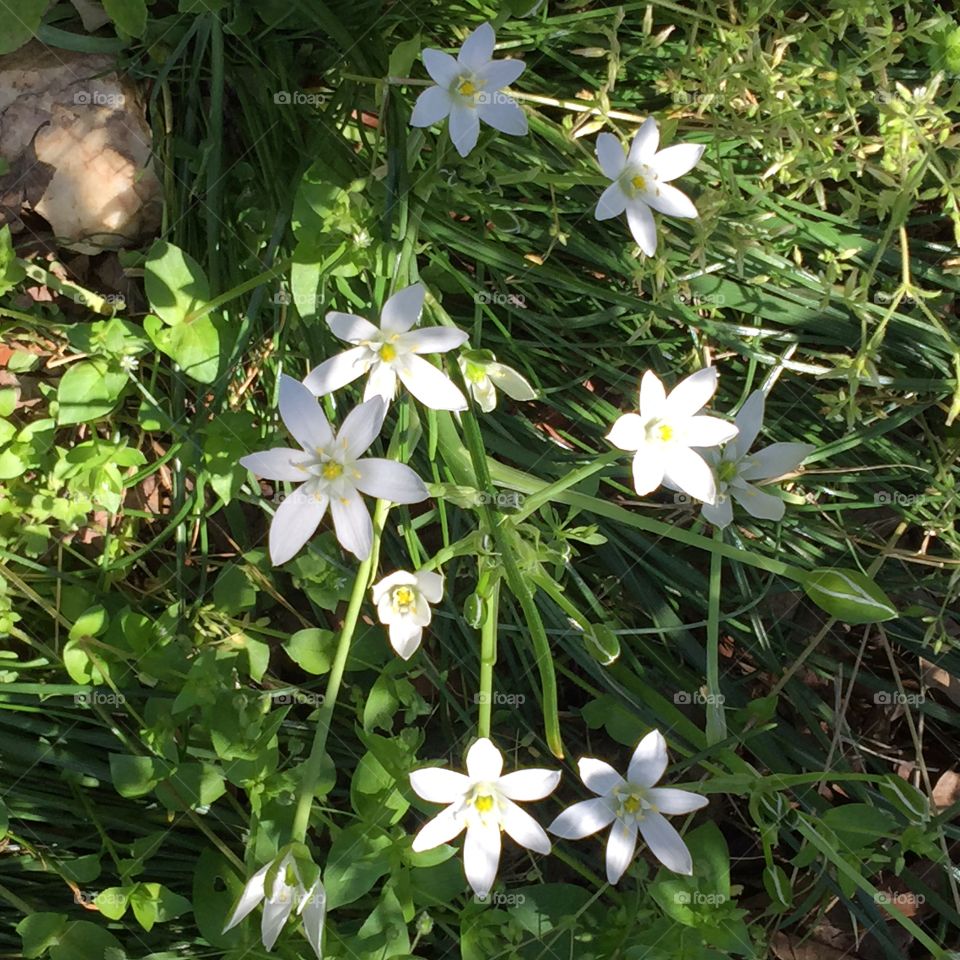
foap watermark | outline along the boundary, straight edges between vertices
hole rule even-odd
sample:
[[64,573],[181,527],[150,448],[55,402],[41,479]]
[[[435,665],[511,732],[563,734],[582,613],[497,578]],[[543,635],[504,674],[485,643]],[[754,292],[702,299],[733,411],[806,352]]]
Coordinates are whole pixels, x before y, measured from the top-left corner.
[[502,511],[515,511],[521,509],[526,497],[519,491],[499,490],[497,491],[481,491],[476,494],[475,505],[487,505]]
[[879,491],[874,494],[874,501],[875,505],[890,505],[895,504],[901,506],[912,506],[921,502],[926,498],[921,494],[906,494],[896,491]]
[[884,905],[902,908],[917,907],[922,906],[926,901],[926,897],[922,894],[918,894],[910,892],[879,891],[874,896],[874,902],[879,905]]
[[109,907],[126,906],[128,899],[127,895],[111,890],[95,891],[74,889],[74,903],[83,906]]
[[896,705],[915,706],[922,705],[926,700],[925,695],[917,693],[902,693],[898,691],[877,691],[873,697],[873,702],[877,705]]
[[507,94],[500,90],[480,90],[475,95],[475,103],[478,105],[497,105],[510,104],[514,103],[513,98]]
[[271,691],[271,699],[274,703],[284,705],[304,705],[314,707],[318,707],[324,703],[325,698],[324,694],[307,691],[295,690]]
[[879,305],[888,305],[897,301],[898,308],[902,308],[915,306],[920,302],[920,298],[908,293],[903,293],[898,299],[895,293],[884,291],[876,291],[873,296],[873,302]]
[[122,310],[126,309],[126,299],[121,293],[109,293],[101,296],[80,292],[76,292],[73,297],[73,301],[79,305],[94,308],[98,307],[101,303],[105,303],[117,310]]
[[710,104],[721,105],[726,102],[726,96],[716,93],[708,93],[696,91],[679,91],[673,94],[673,102],[678,105],[691,106],[698,106],[702,104]]
[[715,705],[722,706],[725,702],[725,696],[722,694],[703,693],[700,689],[695,691],[679,691],[674,694],[673,698],[673,702],[678,705]]
[[126,97],[121,93],[109,93],[98,90],[77,90],[73,96],[73,104],[80,106],[102,106],[114,108],[123,108]]
[[497,292],[482,291],[475,294],[473,299],[476,304],[488,304],[498,306],[514,306],[525,309],[526,307],[526,298],[522,295],[501,293]]
[[322,106],[326,99],[324,95],[309,92],[301,90],[294,90],[292,91],[278,91],[273,94],[273,101],[275,105],[288,106]]
[[515,707],[525,703],[526,698],[524,694],[516,693],[505,693],[496,691],[491,694],[483,692],[474,694],[474,705],[486,704]]
[[119,706],[126,704],[126,698],[122,693],[105,690],[94,689],[74,694],[73,698],[75,706]]
[[702,294],[696,293],[692,294],[680,293],[676,293],[676,300],[685,305],[697,307],[702,306],[717,305],[721,306],[725,304],[725,295],[717,293],[715,294]]
[[727,902],[727,898],[724,894],[716,893],[705,893],[698,891],[678,891],[674,896],[674,902],[680,905],[701,906],[719,906]]
[[494,891],[486,895],[474,895],[473,900],[475,904],[492,905],[496,907],[507,908],[524,905],[526,899],[525,895],[517,893],[513,894]]

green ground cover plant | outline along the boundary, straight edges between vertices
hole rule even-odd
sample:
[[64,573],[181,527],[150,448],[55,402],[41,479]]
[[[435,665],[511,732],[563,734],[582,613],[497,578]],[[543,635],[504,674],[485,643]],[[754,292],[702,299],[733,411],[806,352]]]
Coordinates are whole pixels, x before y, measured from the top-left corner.
[[[957,448],[960,441],[960,152],[960,20],[938,3],[529,3],[103,0],[103,25],[85,29],[80,4],[1,3],[4,54],[36,42],[55,52],[108,54],[142,92],[164,199],[159,234],[141,246],[79,257],[20,228],[0,230],[0,943],[2,956],[78,960],[269,957],[645,960],[954,957],[960,949],[958,706]],[[90,266],[110,261],[124,281],[123,297]]]

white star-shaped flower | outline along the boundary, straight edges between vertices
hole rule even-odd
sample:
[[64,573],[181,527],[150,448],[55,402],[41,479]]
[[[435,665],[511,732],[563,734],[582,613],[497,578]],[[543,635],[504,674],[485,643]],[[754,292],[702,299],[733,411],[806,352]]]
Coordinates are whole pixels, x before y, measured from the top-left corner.
[[431,802],[448,804],[447,808],[423,826],[413,840],[413,851],[428,850],[454,839],[465,829],[464,866],[467,880],[478,897],[486,897],[495,882],[501,852],[501,831],[505,831],[517,844],[542,854],[549,854],[551,847],[549,839],[541,826],[514,802],[539,800],[550,794],[559,782],[561,772],[534,768],[502,775],[503,757],[489,739],[481,738],[472,745],[466,756],[467,775],[440,768],[426,768],[410,773],[411,784],[419,796]]
[[421,316],[426,289],[420,284],[414,284],[388,298],[382,309],[380,329],[357,315],[338,312],[329,312],[325,320],[338,338],[353,344],[352,348],[327,360],[310,372],[304,383],[317,396],[328,394],[369,373],[364,395],[366,401],[378,395],[388,404],[395,398],[398,378],[411,393],[426,406],[439,410],[465,410],[468,403],[462,393],[442,371],[422,358],[419,354],[447,352],[463,344],[469,338],[466,333],[452,327],[434,327],[411,329]]
[[456,59],[440,50],[425,48],[422,57],[425,67],[436,85],[429,87],[419,95],[410,120],[412,127],[428,127],[448,117],[450,138],[461,157],[466,157],[478,142],[480,119],[500,132],[512,135],[524,135],[529,131],[526,116],[513,99],[500,91],[515,81],[525,69],[525,63],[515,59],[492,60],[496,35],[490,24],[485,23],[472,32],[464,42]]
[[691,171],[701,157],[704,147],[698,144],[676,144],[658,152],[659,132],[655,119],[649,116],[644,122],[635,136],[627,153],[618,138],[608,133],[600,133],[596,143],[597,159],[604,174],[613,181],[600,196],[595,212],[597,220],[610,219],[626,212],[628,224],[636,243],[647,256],[654,256],[657,245],[657,232],[652,210],[671,216],[694,219],[699,213],[688,197],[669,182]]
[[604,761],[591,758],[581,758],[578,765],[582,781],[598,797],[574,804],[558,816],[547,829],[556,835],[570,840],[583,839],[613,823],[606,849],[606,869],[608,882],[616,885],[634,857],[638,832],[661,863],[675,873],[692,875],[692,857],[679,834],[661,814],[685,814],[701,808],[708,803],[707,799],[691,792],[673,788],[658,788],[654,786],[662,777],[667,765],[666,741],[656,729],[641,740],[630,761],[626,780]]
[[692,449],[718,446],[737,435],[737,426],[718,418],[698,414],[717,389],[717,369],[709,366],[685,378],[667,396],[662,383],[652,371],[646,371],[640,383],[639,414],[624,414],[614,424],[607,439],[618,448],[634,452],[633,475],[637,495],[644,496],[668,481],[671,486],[707,503],[716,501],[716,485],[712,471],[701,455]]
[[[264,866],[249,879],[234,910],[223,931],[225,933],[241,922],[259,903],[264,902],[260,936],[265,949],[271,950],[296,905],[296,914],[302,918],[304,932],[318,959],[322,960],[322,939],[326,902],[325,890],[319,878],[307,889],[303,883],[297,862],[290,852],[278,859]],[[269,875],[270,887],[266,890]]]
[[747,452],[760,432],[764,418],[765,396],[761,389],[751,394],[735,418],[739,435],[724,446],[722,452],[707,451],[706,456],[714,472],[717,490],[717,504],[703,503],[702,514],[707,521],[721,528],[731,524],[733,517],[733,500],[755,518],[778,521],[783,518],[785,511],[784,500],[761,490],[752,481],[766,483],[797,470],[804,459],[816,449],[814,445],[798,442],[781,442],[770,445],[751,455]]
[[430,624],[432,617],[431,604],[439,603],[443,594],[443,577],[437,573],[419,570],[416,574],[400,570],[386,577],[372,587],[373,600],[377,607],[380,621],[389,627],[390,643],[398,655],[405,660],[409,659],[420,645],[424,628]]
[[537,395],[527,380],[513,368],[498,362],[490,351],[482,350],[471,350],[462,354],[458,361],[469,391],[483,412],[487,413],[495,409],[497,402],[497,387],[513,400],[524,401],[535,399]]
[[361,493],[380,499],[405,504],[423,501],[429,494],[423,482],[409,466],[388,459],[363,457],[380,432],[387,406],[378,396],[354,408],[345,418],[336,436],[313,394],[301,382],[281,374],[279,397],[280,414],[286,428],[303,449],[277,448],[244,456],[239,462],[257,476],[276,481],[302,482],[279,505],[270,526],[269,547],[272,564],[279,565],[293,557],[314,533],[329,505],[339,543],[361,560],[368,558],[372,544],[372,523]]

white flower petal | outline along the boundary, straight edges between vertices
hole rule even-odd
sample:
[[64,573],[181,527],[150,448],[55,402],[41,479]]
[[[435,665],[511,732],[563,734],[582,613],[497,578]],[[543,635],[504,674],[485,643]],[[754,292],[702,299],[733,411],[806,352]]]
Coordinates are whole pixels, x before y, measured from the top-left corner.
[[449,115],[452,105],[452,98],[446,87],[432,86],[421,92],[416,101],[410,119],[410,125],[416,127],[428,127],[438,123]]
[[753,517],[777,522],[783,519],[785,512],[785,502],[777,496],[765,492],[752,485],[745,482],[739,482],[730,486],[729,491],[733,498]]
[[721,529],[725,528],[733,521],[733,512],[732,499],[729,493],[718,493],[715,504],[704,503],[701,508],[701,515],[708,522]]
[[326,896],[324,888],[318,881],[308,895],[305,902],[300,908],[304,933],[319,960],[322,960],[322,938],[326,908]]
[[404,334],[398,339],[398,345],[405,352],[420,354],[433,353],[442,353],[452,350],[466,342],[469,336],[466,332],[452,327],[441,327],[437,326],[417,329]]
[[645,255],[651,256],[655,254],[657,246],[657,238],[655,221],[649,207],[639,199],[635,199],[627,204],[626,211],[628,225],[635,241]]
[[479,116],[475,108],[469,107],[454,103],[451,108],[449,123],[449,133],[451,140],[460,156],[465,159],[476,145],[479,135]]
[[705,448],[714,447],[727,442],[737,435],[737,425],[713,416],[697,415],[683,421],[679,427],[678,441],[688,446]]
[[364,401],[368,401],[378,396],[388,405],[396,396],[397,382],[396,372],[393,365],[378,360],[371,369],[364,393]]
[[607,826],[615,819],[615,810],[610,800],[605,797],[597,797],[574,804],[557,816],[547,829],[552,833],[568,840],[578,840],[593,834]]
[[356,344],[371,340],[377,341],[381,339],[379,330],[367,320],[357,315],[335,311],[331,311],[326,314],[326,321],[330,329],[339,339]]
[[646,443],[645,420],[637,414],[632,413],[622,415],[616,420],[606,438],[612,444],[622,450],[633,451],[639,450]]
[[467,384],[480,408],[483,412],[488,413],[495,409],[497,404],[496,390],[490,378],[486,377],[479,382],[468,380]]
[[489,362],[485,368],[489,379],[510,398],[516,401],[526,401],[535,399],[537,394],[527,380],[513,368],[497,362]]
[[282,898],[264,901],[261,929],[261,937],[263,945],[267,950],[271,950],[275,943],[293,908],[294,902],[291,890],[288,895]]
[[398,655],[404,660],[409,660],[419,647],[422,639],[422,628],[411,620],[410,616],[402,616],[390,625],[389,636],[391,646]]
[[400,504],[409,504],[421,502],[429,496],[429,492],[423,482],[411,468],[405,464],[382,458],[366,458],[355,463],[352,468],[358,476],[354,477],[353,481],[358,490],[370,496]]
[[660,417],[666,402],[666,393],[662,382],[652,370],[647,370],[642,377],[640,386],[639,409],[642,416],[645,420]]
[[606,188],[599,198],[594,212],[595,218],[602,221],[616,217],[623,213],[627,207],[628,199],[619,182],[615,181]]
[[243,920],[257,905],[264,898],[264,879],[271,865],[269,863],[252,875],[245,885],[240,897],[229,919],[222,932],[225,933]]
[[771,479],[794,472],[806,457],[816,449],[813,445],[796,442],[783,442],[773,444],[762,449],[747,458],[740,467],[739,477],[744,480],[762,480]]
[[400,380],[413,396],[426,406],[435,410],[467,410],[467,401],[461,392],[445,373],[416,354],[407,354],[397,358],[395,367]]
[[528,132],[528,121],[523,111],[513,99],[505,94],[497,92],[481,95],[477,102],[476,110],[480,119],[495,129],[508,135],[521,136]]
[[659,130],[654,117],[648,117],[635,135],[630,147],[628,157],[628,163],[636,165],[649,163],[656,153],[659,142]]
[[605,176],[612,180],[617,180],[623,172],[626,164],[626,155],[620,140],[612,134],[605,132],[598,134],[596,144],[596,155],[600,166]]
[[425,289],[422,284],[416,283],[396,292],[384,303],[381,314],[381,328],[383,332],[393,334],[403,334],[410,330],[419,319],[422,312],[425,296]]
[[315,396],[322,396],[333,392],[352,382],[367,372],[375,358],[373,353],[367,347],[359,346],[333,356],[313,369],[304,380],[305,385]]
[[441,87],[446,89],[450,87],[461,71],[460,65],[454,57],[442,51],[431,48],[425,48],[422,53],[422,60],[427,71],[433,80]]
[[523,60],[508,58],[489,62],[477,70],[477,77],[481,82],[485,91],[496,91],[508,86],[515,82],[523,72],[526,66]]
[[281,373],[279,389],[279,407],[281,418],[290,433],[304,449],[313,452],[328,446],[333,441],[333,434],[329,424],[321,409],[315,396],[300,381]]
[[643,496],[656,490],[665,479],[665,461],[651,448],[641,449],[636,452],[632,462],[632,473],[636,492],[639,496]]
[[515,771],[500,777],[496,782],[496,786],[505,797],[515,801],[530,801],[542,799],[550,794],[556,787],[561,777],[561,772],[537,768],[532,768]]
[[659,812],[672,815],[689,813],[702,808],[708,804],[708,798],[692,792],[674,788],[651,788],[648,793],[648,798]]
[[413,771],[409,775],[412,787],[421,798],[431,802],[451,804],[457,801],[470,789],[472,781],[469,777],[461,773],[444,768],[436,767],[430,767]]
[[691,417],[698,413],[709,401],[717,389],[718,381],[718,372],[716,367],[710,366],[701,369],[686,377],[671,391],[666,401],[666,415],[671,419]]
[[503,829],[517,844],[538,853],[545,855],[550,853],[551,845],[549,838],[546,833],[537,821],[509,799],[504,802],[502,822]]
[[452,808],[447,808],[428,822],[418,831],[412,843],[412,851],[417,852],[428,850],[449,842],[461,833],[466,825],[466,821],[454,815]]
[[705,148],[702,144],[683,143],[670,146],[658,152],[648,161],[660,180],[666,182],[671,181],[689,172],[699,161]]
[[639,830],[654,856],[669,869],[679,874],[692,875],[692,858],[680,835],[664,817],[657,813],[650,813],[639,823]]
[[346,460],[353,460],[361,456],[367,451],[381,431],[386,412],[386,405],[380,397],[374,397],[354,407],[344,419],[337,434],[336,443],[343,451]]
[[765,393],[761,390],[756,390],[748,397],[735,417],[735,421],[739,432],[737,437],[731,443],[734,459],[738,459],[749,451],[761,430],[765,412]]
[[503,759],[501,753],[488,738],[479,738],[470,748],[466,756],[466,764],[469,777],[474,781],[494,781],[500,778],[502,771]]
[[495,33],[490,23],[484,23],[469,34],[462,45],[458,55],[457,60],[461,67],[465,67],[473,71],[480,71],[491,59],[494,51],[495,41]]
[[369,556],[372,545],[372,522],[368,511],[361,497],[356,491],[347,489],[343,495],[331,498],[330,506],[337,538],[342,547],[352,553],[361,561]]
[[630,783],[645,787],[651,787],[660,780],[666,768],[668,760],[666,742],[659,730],[653,730],[641,739],[633,754],[628,768],[627,779]]
[[240,458],[239,463],[257,476],[270,480],[300,482],[309,477],[303,465],[312,458],[302,450],[293,448],[273,448],[268,450],[250,454]]
[[637,833],[637,827],[635,823],[627,825],[619,819],[615,819],[608,840],[606,850],[606,866],[607,880],[611,885],[615,885],[623,875],[633,858],[636,847]]
[[712,470],[701,456],[689,448],[675,444],[666,445],[664,453],[664,474],[684,492],[694,498],[710,504],[716,503],[716,483]]
[[418,588],[428,602],[434,604],[439,603],[443,598],[444,580],[443,576],[435,572],[422,570],[417,572],[415,578]]
[[477,896],[486,898],[496,878],[501,850],[501,832],[495,824],[485,827],[475,822],[468,827],[463,851],[465,873],[468,881]]
[[378,604],[383,597],[395,586],[406,585],[412,586],[418,584],[418,576],[407,571],[399,570],[383,578],[371,588],[373,601]]
[[327,509],[328,499],[326,495],[314,491],[313,487],[306,483],[287,496],[279,506],[272,520],[269,532],[269,553],[273,566],[280,566],[295,555],[315,532]]
[[653,189],[644,194],[645,201],[654,209],[663,214],[681,218],[696,219],[699,215],[694,203],[680,190],[666,183],[660,183]]
[[583,757],[578,762],[578,768],[581,779],[588,789],[601,796],[608,794],[616,787],[624,783],[623,777],[609,764],[598,759]]

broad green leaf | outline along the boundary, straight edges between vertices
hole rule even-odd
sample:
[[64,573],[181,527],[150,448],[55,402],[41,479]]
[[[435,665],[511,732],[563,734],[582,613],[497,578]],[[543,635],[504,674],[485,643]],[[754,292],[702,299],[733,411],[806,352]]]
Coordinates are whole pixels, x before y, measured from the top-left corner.
[[128,374],[100,357],[81,361],[69,367],[58,383],[57,399],[59,407],[57,418],[61,425],[87,422],[107,415],[114,409],[129,380]]
[[334,840],[327,857],[327,865],[323,877],[328,899],[326,909],[331,910],[357,900],[371,889],[376,882],[390,870],[392,842],[387,834],[360,822],[341,831]]
[[170,776],[158,783],[156,787],[157,796],[169,810],[183,810],[209,806],[222,796],[225,791],[224,777],[213,764],[188,762],[180,764]]
[[241,567],[234,564],[228,564],[220,573],[214,585],[213,594],[214,601],[218,608],[227,614],[234,615],[255,608],[256,602],[257,590],[250,579]]
[[169,242],[158,240],[151,247],[144,266],[145,289],[153,312],[167,324],[174,326],[182,323],[189,314],[205,306],[211,300],[211,293],[205,273],[197,262],[187,253]]
[[103,915],[112,920],[118,920],[126,913],[133,887],[110,887],[100,892],[94,902],[97,907]]
[[284,648],[289,656],[306,672],[315,675],[321,675],[329,672],[335,651],[336,636],[332,631],[315,628],[306,628],[295,633],[284,643]]
[[[0,21],[3,25],[0,35],[0,56],[14,51],[29,41],[34,35],[42,20],[43,15],[50,4],[45,0],[0,0]],[[5,225],[4,230],[10,231]]]
[[837,834],[844,846],[849,849],[860,849],[894,833],[896,829],[896,821],[890,813],[873,806],[861,803],[852,803],[830,808],[821,817],[822,822]]
[[104,9],[118,29],[118,33],[122,33],[135,37],[141,37],[145,31],[147,18],[147,12],[145,0],[103,0]]
[[174,893],[159,883],[138,883],[130,896],[130,905],[137,920],[146,932],[151,930],[155,923],[173,919],[191,910],[190,901]]
[[164,327],[157,317],[150,315],[144,318],[144,328],[151,340],[158,349],[175,361],[184,373],[201,383],[212,383],[216,378],[219,369],[220,353],[220,339],[217,327],[209,316],[204,316],[187,323],[179,323],[175,326]]
[[838,568],[823,568],[808,573],[802,583],[807,596],[822,609],[832,616],[846,623],[857,624],[875,623],[889,620],[898,617],[895,607],[876,583],[858,570]]
[[69,921],[65,914],[46,912],[36,912],[28,915],[17,924],[16,929],[22,940],[24,957],[28,960],[39,957],[53,944],[57,942],[66,930]]
[[120,795],[127,798],[143,796],[151,791],[166,772],[164,765],[154,757],[126,755],[114,753],[110,755],[109,761],[113,785]]
[[80,920],[70,923],[63,935],[55,945],[51,946],[49,954],[50,960],[93,960],[108,959],[108,951],[113,951],[112,957],[123,956],[122,946],[114,936],[100,924]]

